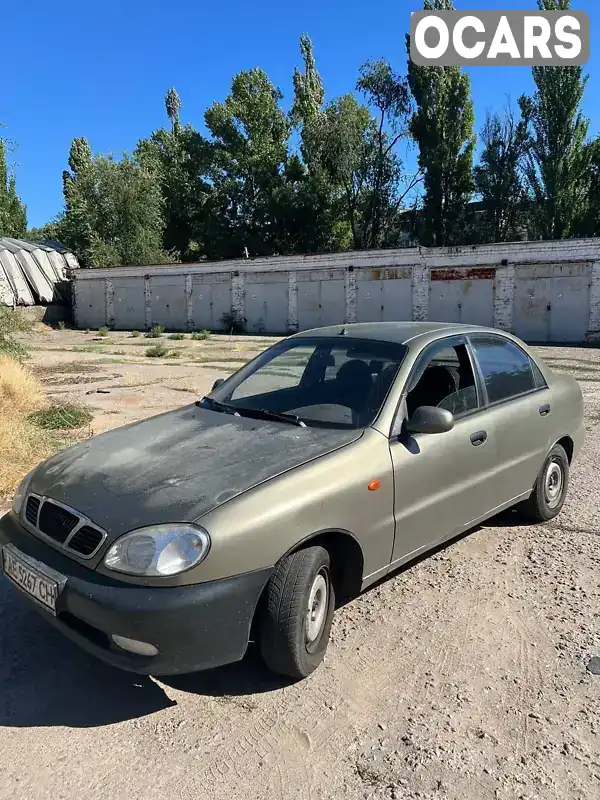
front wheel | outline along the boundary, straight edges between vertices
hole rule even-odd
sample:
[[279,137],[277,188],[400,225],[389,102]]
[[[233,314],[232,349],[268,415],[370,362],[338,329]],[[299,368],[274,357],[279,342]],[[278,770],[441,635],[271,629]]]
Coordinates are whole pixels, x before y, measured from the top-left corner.
[[562,445],[555,445],[549,453],[539,474],[531,496],[517,507],[526,520],[536,523],[546,522],[556,517],[561,511],[565,501],[568,488],[569,476],[569,459]]
[[280,561],[267,586],[267,599],[260,623],[260,642],[262,657],[269,669],[277,673],[295,678],[305,678],[315,670],[323,660],[329,639],[335,603],[334,589],[331,578],[330,557],[327,550],[319,546],[312,546],[298,551]]

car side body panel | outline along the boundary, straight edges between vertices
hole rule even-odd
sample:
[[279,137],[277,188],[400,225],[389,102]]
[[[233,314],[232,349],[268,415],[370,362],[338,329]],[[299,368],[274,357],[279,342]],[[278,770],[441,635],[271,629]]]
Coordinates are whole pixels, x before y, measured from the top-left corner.
[[550,416],[542,417],[539,410],[552,403],[552,391],[545,389],[504,403],[490,410],[495,419],[497,434],[497,445],[498,483],[501,488],[502,500],[508,500],[519,495],[533,487],[544,460],[553,442],[554,430]]
[[[585,437],[584,406],[583,397],[579,383],[571,376],[563,373],[553,372],[548,368],[550,375],[551,402],[552,406],[550,415],[551,445],[566,437],[571,439],[573,443],[573,458],[577,457],[583,445]],[[537,360],[540,367],[544,364]]]
[[[503,491],[498,485],[498,439],[493,412],[486,411],[456,421],[454,428],[449,432],[435,435],[427,434],[394,437],[390,442],[390,446],[395,475],[395,510],[397,529],[392,562],[401,562],[411,555],[455,532],[462,531],[470,521],[479,518],[502,503]],[[483,444],[475,447],[470,438],[484,429],[487,437]]]
[[[472,327],[455,327],[417,336],[409,344],[409,350],[377,421],[357,441],[308,463],[244,493],[196,520],[214,535],[211,556],[185,578],[191,583],[273,566],[282,555],[322,530],[346,531],[358,541],[364,557],[363,588],[411,558],[528,497],[544,459],[552,445],[564,437],[571,437],[575,456],[584,438],[583,407],[579,385],[570,377],[554,372],[517,338],[497,331],[488,331],[514,341],[537,363],[549,387],[480,411],[457,421],[454,429],[446,434],[411,436],[402,440],[391,434],[405,387],[414,365],[425,347],[441,339],[474,332]],[[483,447],[472,447],[470,436],[485,429],[488,439]],[[369,492],[367,486],[374,479],[382,481],[379,491]],[[542,418],[537,409],[550,403],[552,413]]]
[[[578,455],[585,436],[582,389],[572,377],[553,371],[515,336],[491,329],[438,323],[367,323],[321,329],[318,335],[377,340],[401,346],[401,356],[389,360],[400,368],[384,402],[378,393],[368,425],[348,401],[360,378],[343,386],[339,403],[352,409],[353,425],[303,424],[273,418],[273,410],[259,408],[266,420],[188,406],[92,439],[46,461],[29,478],[29,488],[104,523],[107,539],[104,546],[131,527],[169,522],[195,522],[209,532],[212,544],[203,562],[164,579],[112,573],[102,562],[105,550],[84,564],[57,543],[40,538],[43,508],[28,515],[27,500],[20,513],[10,512],[0,519],[0,544],[59,574],[64,584],[50,621],[85,649],[115,666],[151,674],[171,674],[212,667],[243,658],[263,595],[278,561],[318,536],[337,537],[350,549],[331,548],[332,575],[347,553],[357,561],[341,574],[343,589],[363,589],[408,561],[530,496],[548,451],[560,440],[571,458]],[[450,366],[451,383],[432,370],[419,384],[430,364],[430,344],[437,353],[454,346],[458,367]],[[367,400],[374,388],[383,393],[394,376],[384,371],[367,370]],[[114,635],[156,645],[154,657],[126,651]],[[536,363],[547,385],[513,346],[482,344],[480,360],[475,338],[511,341]],[[311,589],[289,565],[304,558],[295,556],[284,563],[291,591]],[[16,581],[17,588],[47,619],[51,615],[30,597],[27,583]],[[278,647],[289,645],[288,614],[280,625]],[[305,605],[291,621],[303,623],[308,609]],[[381,374],[387,381],[368,383]],[[314,336],[309,330],[297,338]]]
[[[393,494],[393,474],[388,439],[375,430],[367,429],[359,440],[257,487],[201,517],[197,522],[208,530],[212,539],[210,557],[188,574],[189,582],[211,580],[272,566],[287,552],[317,532],[328,530],[348,532],[358,541],[364,555],[364,575],[383,575],[388,569],[392,554],[394,535]],[[381,488],[369,490],[369,484],[378,479]]]

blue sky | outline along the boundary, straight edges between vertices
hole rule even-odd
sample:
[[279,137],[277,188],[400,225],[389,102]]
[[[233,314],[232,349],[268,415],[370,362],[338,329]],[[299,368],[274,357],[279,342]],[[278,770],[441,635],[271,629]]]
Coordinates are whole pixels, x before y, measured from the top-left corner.
[[[69,0],[4,0],[2,14],[4,36],[2,45],[3,85],[0,95],[0,120],[6,124],[4,134],[19,145],[13,155],[20,195],[28,207],[29,225],[42,225],[62,209],[61,172],[65,168],[70,143],[74,136],[87,136],[94,152],[119,152],[132,149],[137,141],[165,123],[163,99],[166,89],[175,85],[184,103],[183,118],[202,130],[204,112],[209,103],[225,98],[233,75],[243,69],[261,66],[290,102],[292,69],[300,60],[298,42],[301,32],[307,32],[313,40],[318,65],[329,99],[353,89],[360,64],[369,58],[387,58],[397,71],[406,71],[405,36],[412,11],[422,8],[420,1],[382,0],[373,3],[356,0],[309,0],[287,5],[277,0],[231,0],[207,3],[202,0],[105,0],[101,3]],[[509,94],[514,104],[520,94],[531,90],[530,70],[525,67],[482,67],[470,69],[478,130],[488,109],[501,109]],[[590,75],[584,110],[592,120],[592,132],[600,131],[600,8],[597,0],[574,0],[572,7],[589,12],[592,24],[592,57],[586,68]],[[456,0],[457,9],[536,8],[535,0]]]

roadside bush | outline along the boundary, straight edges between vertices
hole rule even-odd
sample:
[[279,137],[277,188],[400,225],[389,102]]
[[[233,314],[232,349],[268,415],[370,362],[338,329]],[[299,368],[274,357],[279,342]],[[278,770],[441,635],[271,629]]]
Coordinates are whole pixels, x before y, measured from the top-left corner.
[[186,334],[182,333],[177,332],[179,333],[174,333],[167,337],[171,340],[175,340],[180,341],[185,339],[185,335]]
[[181,358],[183,355],[183,353],[179,351],[176,350],[172,350],[167,353],[167,357],[170,358]]
[[154,325],[149,332],[144,333],[145,338],[159,338],[163,335],[165,331],[164,327],[159,325]]
[[210,339],[211,333],[209,330],[205,329],[201,331],[193,333],[191,338],[194,340],[205,340]]
[[156,358],[163,357],[167,355],[169,351],[164,342],[160,342],[153,346],[146,349],[145,354],[146,357]]
[[28,332],[31,328],[31,324],[18,309],[14,310],[0,305],[0,355],[8,355],[17,360],[21,361],[27,358],[27,351],[25,347],[14,338],[14,334],[21,332]]
[[70,430],[83,428],[91,422],[92,418],[91,412],[85,407],[73,404],[66,404],[53,406],[33,412],[28,415],[28,420],[38,427],[48,430]]
[[107,337],[109,336],[109,332],[108,327],[104,326],[100,328],[99,327],[98,334],[100,337]]
[[141,335],[140,331],[135,330],[131,332],[131,337],[133,338],[137,338],[141,336]]

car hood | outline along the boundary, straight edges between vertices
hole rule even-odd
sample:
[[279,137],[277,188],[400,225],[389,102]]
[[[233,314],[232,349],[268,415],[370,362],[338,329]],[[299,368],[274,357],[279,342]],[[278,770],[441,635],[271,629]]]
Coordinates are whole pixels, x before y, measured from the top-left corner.
[[104,433],[67,449],[46,460],[34,471],[29,491],[52,498],[77,510],[108,532],[109,540],[137,527],[166,522],[190,522],[257,484],[358,439],[362,431],[293,426],[289,424],[234,416],[198,407],[194,404]]

